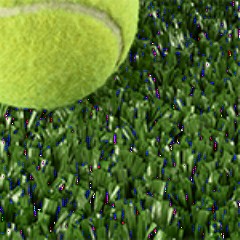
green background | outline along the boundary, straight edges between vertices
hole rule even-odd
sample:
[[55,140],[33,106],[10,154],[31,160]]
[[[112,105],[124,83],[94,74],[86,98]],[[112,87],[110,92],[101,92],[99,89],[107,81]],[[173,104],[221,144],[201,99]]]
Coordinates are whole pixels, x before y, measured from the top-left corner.
[[239,53],[240,39],[238,35],[240,11],[236,0],[234,6],[228,1],[160,1],[140,0],[139,29],[128,57],[117,72],[110,77],[105,86],[94,93],[66,108],[60,108],[53,111],[38,112],[33,109],[18,109],[10,106],[0,105],[0,132],[1,136],[0,153],[0,239],[114,239],[133,240],[152,239],[240,239],[240,142],[239,138],[240,130],[239,118],[240,104],[240,60]]

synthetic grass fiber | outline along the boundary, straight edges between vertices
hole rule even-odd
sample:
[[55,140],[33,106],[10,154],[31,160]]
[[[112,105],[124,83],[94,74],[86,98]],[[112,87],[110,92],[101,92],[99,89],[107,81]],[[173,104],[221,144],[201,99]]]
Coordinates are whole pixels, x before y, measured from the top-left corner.
[[175,0],[163,1],[141,0],[137,34],[128,56],[117,72],[111,75],[104,86],[93,93],[66,107],[51,111],[38,111],[31,109],[18,109],[12,106],[0,105],[0,130],[2,142],[0,148],[0,239],[67,240],[103,239],[120,240],[138,240],[153,239],[157,240],[240,239],[240,125],[239,121],[240,103],[239,2],[204,0],[181,1]]

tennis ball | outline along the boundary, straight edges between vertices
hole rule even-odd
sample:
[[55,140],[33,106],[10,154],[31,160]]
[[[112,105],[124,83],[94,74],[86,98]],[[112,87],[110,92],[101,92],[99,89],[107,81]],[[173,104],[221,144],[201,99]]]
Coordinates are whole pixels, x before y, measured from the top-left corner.
[[138,22],[139,0],[54,0],[21,0],[15,1],[1,0],[0,5],[0,102],[9,105],[22,108],[46,109],[50,110],[70,104],[89,95],[103,85],[112,73],[116,71],[126,58],[136,33]]

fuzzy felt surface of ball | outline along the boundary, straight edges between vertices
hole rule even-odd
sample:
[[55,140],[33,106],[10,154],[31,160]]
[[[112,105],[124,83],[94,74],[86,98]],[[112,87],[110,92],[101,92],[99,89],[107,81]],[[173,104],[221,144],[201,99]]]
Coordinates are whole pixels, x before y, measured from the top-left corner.
[[126,58],[136,34],[138,22],[139,0],[52,0],[20,0],[16,1],[2,0],[0,4],[0,102],[15,107],[53,110],[58,107],[63,107],[85,97],[104,85],[106,81],[118,68]]

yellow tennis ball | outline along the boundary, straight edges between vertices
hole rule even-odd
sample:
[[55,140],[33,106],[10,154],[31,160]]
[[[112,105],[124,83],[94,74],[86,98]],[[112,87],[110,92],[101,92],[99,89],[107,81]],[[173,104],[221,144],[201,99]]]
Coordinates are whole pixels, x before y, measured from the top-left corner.
[[23,0],[13,1],[5,0],[0,0],[0,102],[6,104],[21,108],[52,109],[70,104],[90,94],[103,85],[110,76],[125,59],[135,37],[138,21],[139,0]]

